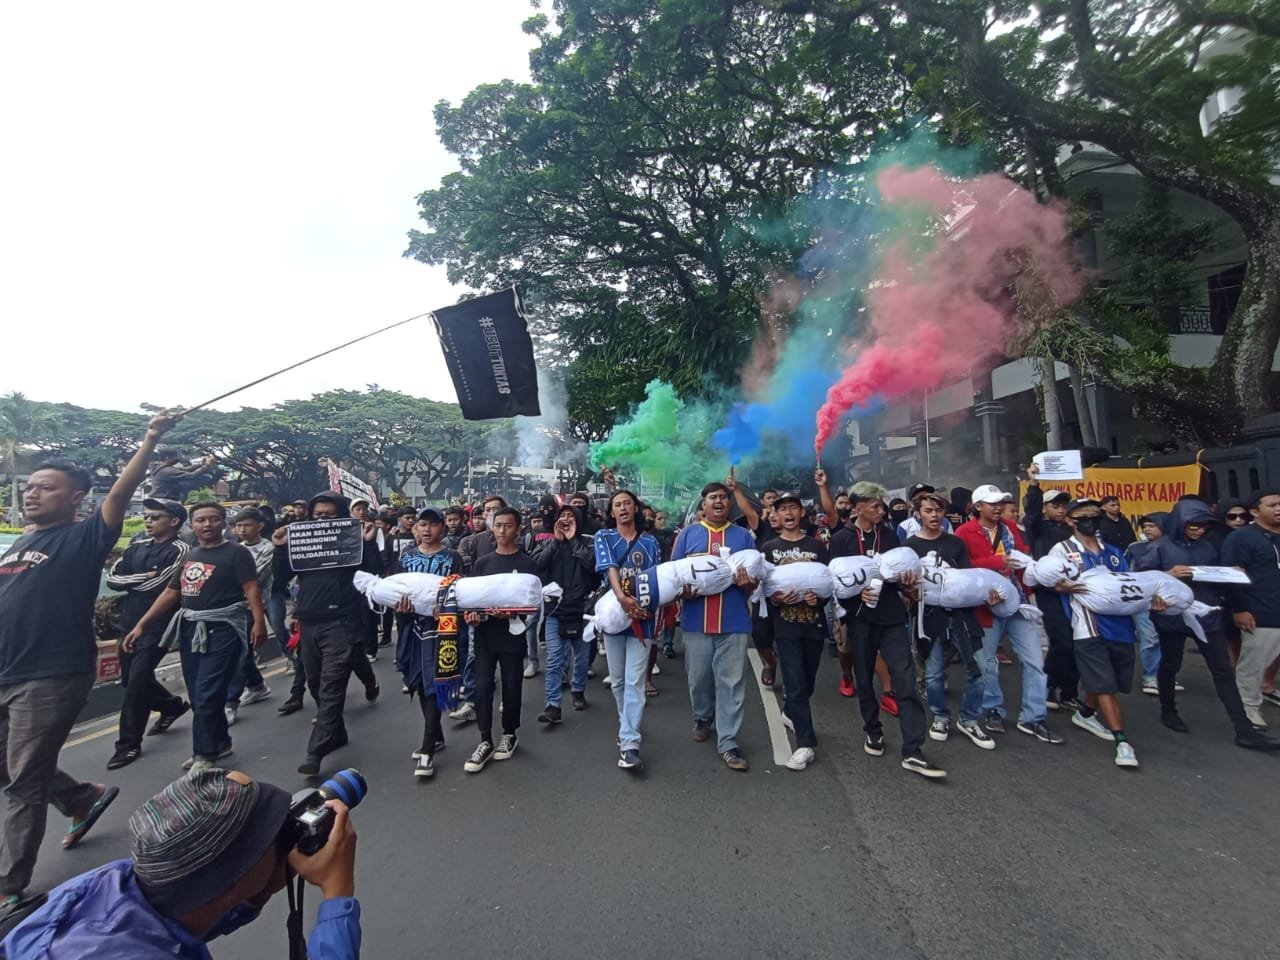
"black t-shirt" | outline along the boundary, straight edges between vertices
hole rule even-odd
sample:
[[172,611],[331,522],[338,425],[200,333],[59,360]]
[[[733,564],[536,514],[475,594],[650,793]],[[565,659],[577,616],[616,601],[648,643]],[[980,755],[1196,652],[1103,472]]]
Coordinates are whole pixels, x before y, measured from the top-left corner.
[[181,606],[185,609],[201,611],[225,607],[246,599],[242,584],[250,580],[257,582],[257,569],[252,553],[242,545],[226,542],[214,547],[197,547],[189,551],[169,585],[181,591]]
[[[861,555],[875,556],[901,545],[896,533],[884,525],[878,525],[870,532],[864,532],[858,525],[844,526],[833,535],[830,551],[832,558]],[[904,624],[906,620],[907,611],[897,584],[887,582],[883,585],[878,603],[874,608],[868,607],[855,597],[850,605],[850,616],[856,616],[869,623],[880,625]]]
[[122,529],[107,527],[97,512],[87,519],[22,535],[0,558],[0,684],[95,672],[97,651],[93,626],[94,604],[98,594],[105,560],[119,537]]
[[[477,644],[495,653],[525,653],[527,644],[525,631],[512,634],[509,628],[510,620],[491,617],[471,627]],[[499,554],[495,551],[487,553],[477,559],[471,572],[472,576],[486,576],[505,573],[536,573],[534,562],[527,554],[520,552],[510,555]]]
[[[795,604],[779,605],[766,598],[774,637],[819,638],[826,636],[823,603],[813,606],[803,602]],[[819,539],[809,534],[798,540],[786,540],[777,536],[759,547],[766,560],[776,565],[798,562],[816,562],[825,564],[829,562],[829,552],[827,546]]]
[[950,566],[956,568],[967,568],[971,566],[966,544],[957,536],[945,532],[935,539],[926,539],[917,534],[907,539],[903,545],[912,549],[923,559],[930,553],[935,553]]

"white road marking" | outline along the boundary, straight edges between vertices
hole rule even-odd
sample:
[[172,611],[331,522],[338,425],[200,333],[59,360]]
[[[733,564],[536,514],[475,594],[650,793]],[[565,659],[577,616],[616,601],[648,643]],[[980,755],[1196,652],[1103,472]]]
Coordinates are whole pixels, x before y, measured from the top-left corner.
[[761,698],[769,730],[774,762],[779,766],[784,766],[791,755],[792,750],[777,697],[770,688],[765,686],[760,678],[763,663],[757,651],[749,648],[748,657]]

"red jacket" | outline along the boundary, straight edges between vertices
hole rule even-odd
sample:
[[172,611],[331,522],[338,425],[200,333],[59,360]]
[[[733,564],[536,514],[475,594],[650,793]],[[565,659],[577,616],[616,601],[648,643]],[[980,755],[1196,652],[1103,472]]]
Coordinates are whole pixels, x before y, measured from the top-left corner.
[[[975,517],[956,529],[955,534],[964,542],[973,566],[991,569],[1001,573],[1011,573],[1014,581],[1019,588],[1025,594],[1020,572],[1006,570],[1005,558],[995,552],[991,537]],[[1029,549],[1018,527],[1012,521],[1002,520],[1006,528],[1012,536],[1016,550],[1029,553]],[[988,607],[982,606],[974,610],[979,623],[985,628],[991,626],[993,622],[992,616]]]

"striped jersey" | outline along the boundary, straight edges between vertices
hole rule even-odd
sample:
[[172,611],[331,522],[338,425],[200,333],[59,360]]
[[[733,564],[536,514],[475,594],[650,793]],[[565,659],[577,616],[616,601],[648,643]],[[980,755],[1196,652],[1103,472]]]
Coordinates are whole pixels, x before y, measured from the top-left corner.
[[[720,595],[683,600],[681,610],[681,625],[684,630],[709,634],[750,633],[752,626],[747,595],[737,585],[732,585]],[[742,527],[731,524],[716,528],[702,521],[680,530],[672,550],[672,560],[699,555],[719,555],[755,548],[755,543],[750,533]]]

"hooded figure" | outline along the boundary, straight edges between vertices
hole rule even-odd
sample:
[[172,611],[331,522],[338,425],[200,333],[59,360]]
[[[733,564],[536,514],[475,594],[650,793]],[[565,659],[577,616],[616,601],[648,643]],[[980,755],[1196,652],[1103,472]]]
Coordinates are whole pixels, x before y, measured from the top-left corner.
[[1241,528],[1227,523],[1226,519],[1229,513],[1243,511],[1246,516],[1246,524],[1252,521],[1248,503],[1242,500],[1231,498],[1219,500],[1215,513],[1218,522],[1212,526],[1206,536],[1216,545],[1220,548],[1223,542],[1232,531]]
[[[1151,569],[1140,565],[1140,559],[1152,551],[1163,536],[1153,540],[1137,540],[1128,546],[1125,552],[1130,564],[1131,568],[1136,570]],[[1163,535],[1169,515],[1167,512],[1157,511],[1145,515],[1141,520],[1155,522]]]
[[[1164,536],[1152,543],[1136,560],[1134,569],[1168,571],[1177,566],[1217,565],[1219,561],[1218,546],[1209,539],[1208,532],[1218,521],[1207,504],[1198,499],[1188,498],[1177,501],[1163,524]],[[1223,602],[1221,585],[1192,581],[1190,585],[1196,600],[1211,606],[1221,606]],[[1152,620],[1160,632],[1186,634],[1187,628],[1180,616],[1153,613]],[[1221,613],[1216,611],[1200,620],[1206,632],[1219,629],[1221,625]],[[1208,528],[1198,539],[1187,537],[1186,528],[1189,523],[1202,523]]]
[[[563,591],[558,603],[546,610],[546,616],[560,618],[562,633],[568,627],[570,637],[579,636],[588,596],[601,580],[595,569],[594,545],[592,539],[583,533],[584,519],[580,509],[566,504],[551,517],[551,538],[542,542],[533,557],[535,568],[544,584],[557,583]],[[555,536],[556,529],[565,518],[572,520],[572,529],[563,540]],[[579,632],[573,633],[575,625]]]

